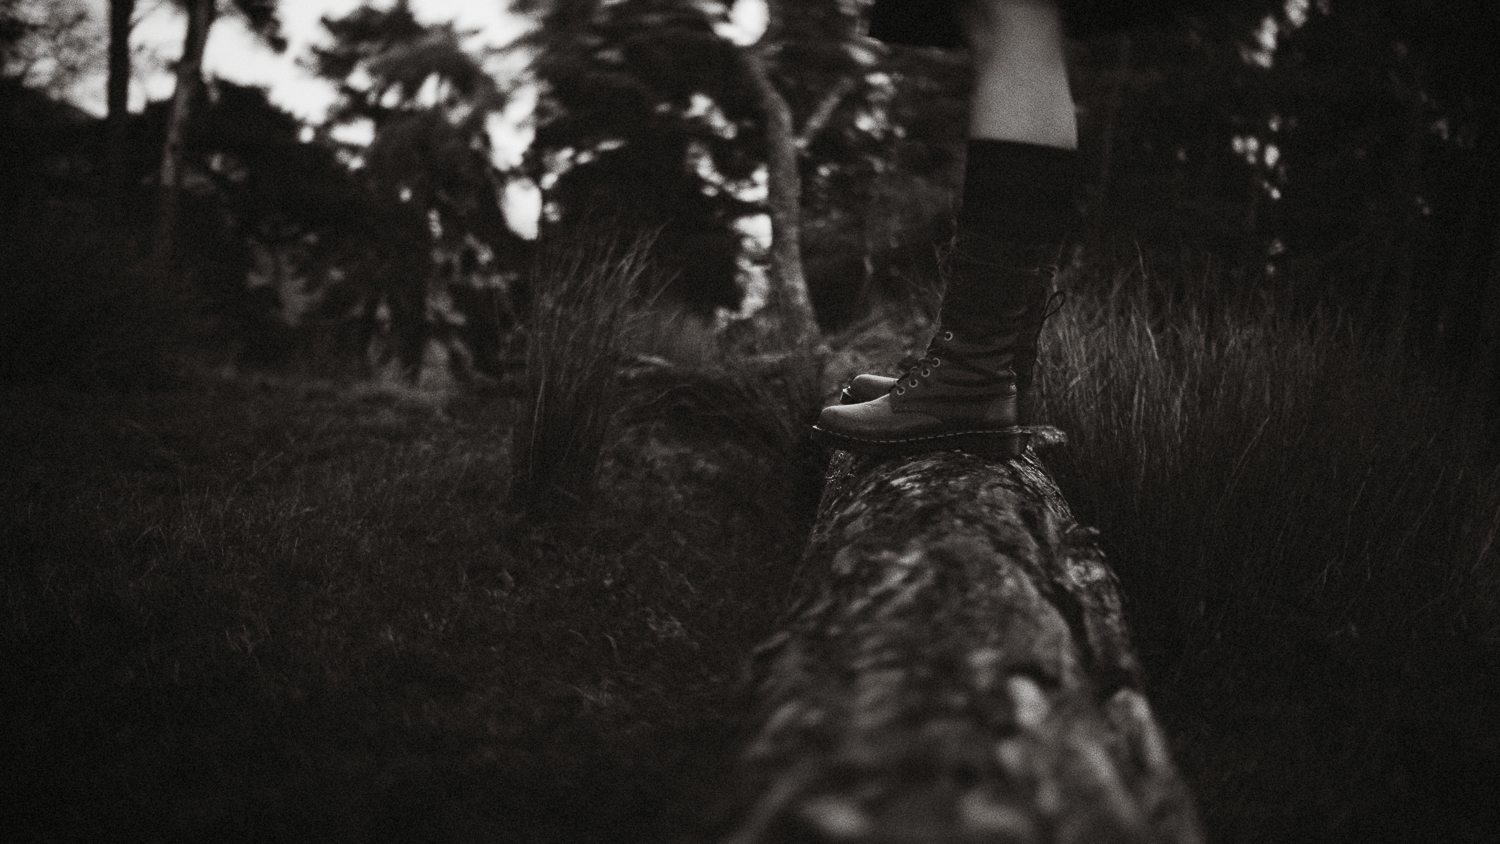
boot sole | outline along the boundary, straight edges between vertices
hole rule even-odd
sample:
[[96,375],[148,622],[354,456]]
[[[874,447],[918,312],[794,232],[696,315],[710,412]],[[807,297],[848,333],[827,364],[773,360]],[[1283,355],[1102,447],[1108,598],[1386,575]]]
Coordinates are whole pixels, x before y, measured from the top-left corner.
[[812,440],[820,445],[861,454],[880,456],[895,456],[946,450],[959,450],[979,456],[1007,459],[1018,457],[1025,450],[1031,435],[1028,430],[1018,427],[990,430],[960,431],[887,440],[868,440],[828,431],[815,424],[812,427]]

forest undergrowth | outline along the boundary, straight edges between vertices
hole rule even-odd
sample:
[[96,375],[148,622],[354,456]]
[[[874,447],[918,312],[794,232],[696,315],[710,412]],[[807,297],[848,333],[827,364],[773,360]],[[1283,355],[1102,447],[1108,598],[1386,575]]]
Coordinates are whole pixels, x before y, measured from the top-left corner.
[[[810,359],[707,353],[661,366],[614,353],[634,328],[621,311],[605,346],[532,360],[523,398],[476,390],[449,397],[380,385],[197,372],[169,386],[127,393],[13,387],[0,405],[3,582],[7,767],[1,820],[7,840],[708,841],[737,739],[742,661],[775,624],[818,497],[820,460],[804,433],[823,393]],[[1500,705],[1492,694],[1500,636],[1500,460],[1484,426],[1453,411],[1449,395],[1389,344],[1364,344],[1336,310],[1291,310],[1261,296],[1225,296],[1227,278],[1207,270],[1120,262],[1070,279],[1068,305],[1046,328],[1045,417],[1068,433],[1069,445],[1045,455],[1082,522],[1101,528],[1161,714],[1215,841],[1481,840],[1500,824],[1484,785],[1500,775]],[[894,366],[919,338],[880,324],[842,342],[861,359]],[[563,319],[556,349],[573,348]]]

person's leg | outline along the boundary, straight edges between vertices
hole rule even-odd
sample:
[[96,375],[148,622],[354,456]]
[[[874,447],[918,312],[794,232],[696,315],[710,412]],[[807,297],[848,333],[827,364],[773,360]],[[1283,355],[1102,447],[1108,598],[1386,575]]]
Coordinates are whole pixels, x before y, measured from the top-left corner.
[[1018,424],[1029,424],[1036,345],[1055,266],[1061,259],[1065,242],[1077,225],[1077,127],[1075,107],[1068,81],[1063,16],[1057,3],[1046,0],[982,0],[971,6],[969,32],[976,73],[956,245],[944,300],[943,321],[963,332],[1009,344],[1008,335],[1022,324],[1011,367],[1019,395]]
[[1029,392],[1038,334],[1051,280],[1044,266],[1055,261],[1074,220],[1076,121],[1066,73],[1063,23],[1057,4],[1043,0],[980,0],[969,7],[966,23],[976,74],[958,237],[941,312],[941,326],[921,364],[898,381],[862,376],[853,385],[857,400],[859,390],[886,389],[890,392],[872,401],[824,410],[815,431],[819,441],[858,451],[899,452],[954,447],[1011,457],[1025,447],[1027,412],[1018,399]]
[[1062,14],[1056,4],[1047,0],[981,0],[966,9],[966,25],[975,75],[968,137],[1042,145],[1071,150],[1078,146],[1074,103],[1068,83]]

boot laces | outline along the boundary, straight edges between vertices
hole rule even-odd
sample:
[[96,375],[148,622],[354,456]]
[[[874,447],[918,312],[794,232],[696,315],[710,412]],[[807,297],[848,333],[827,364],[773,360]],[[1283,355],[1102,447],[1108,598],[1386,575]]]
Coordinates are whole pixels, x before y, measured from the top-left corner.
[[953,331],[945,329],[939,332],[929,345],[927,351],[898,381],[894,389],[898,395],[903,395],[908,390],[918,386],[938,368],[944,365],[956,366],[977,372],[989,371],[975,364],[969,355],[954,346],[955,335]]
[[[925,354],[899,379],[894,389],[898,395],[904,395],[907,390],[917,387],[947,360],[949,364],[975,372],[988,374],[990,370],[975,363],[971,356],[954,345],[955,335],[952,330],[943,329],[934,337]],[[1035,331],[1031,339],[1033,350],[1037,347],[1045,322],[1059,312],[1066,302],[1066,291],[1057,290],[1050,293],[1043,304],[1041,319],[1037,321]]]

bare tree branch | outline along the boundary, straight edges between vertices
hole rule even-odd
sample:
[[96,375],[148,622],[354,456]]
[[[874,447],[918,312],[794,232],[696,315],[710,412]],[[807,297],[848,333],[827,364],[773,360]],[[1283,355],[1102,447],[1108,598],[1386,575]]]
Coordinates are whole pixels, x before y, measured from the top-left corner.
[[853,77],[843,76],[827,91],[805,123],[801,132],[794,141],[798,150],[803,150],[821,133],[841,102],[857,86],[857,82]]

